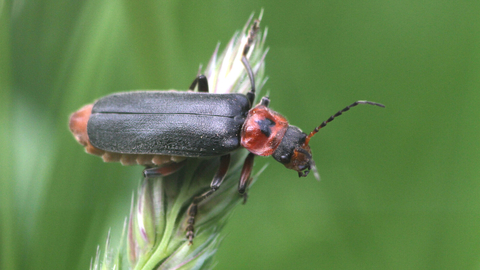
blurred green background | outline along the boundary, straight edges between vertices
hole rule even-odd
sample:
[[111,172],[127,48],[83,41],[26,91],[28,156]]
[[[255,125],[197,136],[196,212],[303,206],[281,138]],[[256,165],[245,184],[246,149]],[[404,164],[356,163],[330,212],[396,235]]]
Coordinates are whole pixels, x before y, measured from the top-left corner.
[[263,1],[131,1],[109,0],[81,1],[0,1],[0,269],[87,269],[98,245],[104,245],[108,230],[112,228],[113,239],[118,239],[129,208],[131,195],[139,183],[142,168],[103,163],[98,157],[87,155],[70,134],[67,125],[70,113],[108,93],[136,89],[186,89],[194,78],[200,63],[206,64],[219,40],[224,46],[235,31],[241,29],[252,11],[265,10],[262,25],[268,26],[266,72],[270,79],[264,89],[270,91],[271,107],[287,116],[291,123],[309,131],[340,109],[358,99],[366,99],[386,104],[386,109],[360,106],[333,122],[312,140],[311,146],[323,180],[317,183],[312,176],[301,179],[270,158],[256,158],[257,170],[266,162],[271,163],[252,189],[248,204],[237,209],[224,231],[225,238],[217,254],[217,269],[480,269],[480,142],[479,138],[480,70],[480,1],[474,1]]

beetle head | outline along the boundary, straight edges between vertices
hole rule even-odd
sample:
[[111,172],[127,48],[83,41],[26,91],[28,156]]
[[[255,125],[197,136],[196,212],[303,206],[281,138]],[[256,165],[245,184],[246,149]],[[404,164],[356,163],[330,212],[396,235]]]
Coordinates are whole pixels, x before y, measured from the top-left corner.
[[313,170],[316,178],[319,179],[318,173],[316,170],[315,164],[312,158],[311,150],[309,145],[305,143],[306,141],[307,135],[301,131],[298,127],[290,125],[287,130],[280,144],[277,148],[273,154],[274,159],[283,164],[286,168],[294,170],[298,172],[299,177],[304,177],[308,175],[311,169]]
[[289,126],[280,144],[273,154],[274,158],[286,167],[297,171],[300,177],[306,177],[312,169],[316,178],[320,181],[320,177],[314,163],[309,145],[308,146],[310,140],[320,129],[324,127],[330,122],[351,108],[360,104],[375,105],[373,106],[386,107],[382,104],[368,101],[359,100],[339,111],[313,130],[308,136],[295,126]]

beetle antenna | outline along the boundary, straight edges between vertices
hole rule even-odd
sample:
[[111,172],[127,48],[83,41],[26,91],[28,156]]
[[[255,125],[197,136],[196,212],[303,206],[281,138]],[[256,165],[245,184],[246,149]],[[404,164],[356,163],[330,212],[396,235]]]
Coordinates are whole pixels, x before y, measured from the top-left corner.
[[360,104],[364,104],[373,105],[381,107],[386,107],[382,104],[369,101],[365,101],[359,100],[361,101],[357,101],[350,105],[339,111],[334,115],[333,115],[319,126],[314,129],[306,138],[304,144],[304,146],[308,145],[309,141],[321,128],[325,127],[328,123],[332,121],[337,117],[341,115],[345,112],[349,110],[351,108],[356,106]]
[[251,85],[251,91],[247,93],[247,96],[252,104],[253,104],[255,97],[255,84],[254,75],[251,67],[248,61],[247,56],[251,46],[253,45],[255,38],[256,34],[258,33],[260,21],[259,19],[256,19],[253,23],[248,35],[247,40],[247,42],[243,50],[242,58],[242,62],[245,67],[249,77]]

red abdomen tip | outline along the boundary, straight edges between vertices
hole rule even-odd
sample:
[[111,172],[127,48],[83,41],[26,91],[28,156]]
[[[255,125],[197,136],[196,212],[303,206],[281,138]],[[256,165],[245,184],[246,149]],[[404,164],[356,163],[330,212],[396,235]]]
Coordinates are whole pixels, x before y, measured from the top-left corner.
[[69,127],[72,133],[77,141],[84,146],[86,146],[89,144],[89,140],[87,132],[87,127],[88,121],[90,117],[93,106],[93,104],[88,104],[83,107],[79,110],[75,112],[70,116]]

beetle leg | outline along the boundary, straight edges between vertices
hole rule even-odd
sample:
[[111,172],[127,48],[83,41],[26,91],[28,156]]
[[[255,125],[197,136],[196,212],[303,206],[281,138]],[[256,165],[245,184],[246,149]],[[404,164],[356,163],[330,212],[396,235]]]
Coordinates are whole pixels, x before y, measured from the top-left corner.
[[187,223],[186,232],[186,236],[188,240],[190,245],[193,243],[194,233],[195,216],[196,216],[198,209],[198,204],[207,198],[215,192],[219,188],[223,181],[228,170],[229,165],[230,161],[230,154],[228,154],[220,157],[220,164],[219,168],[212,181],[210,186],[210,190],[200,195],[201,196],[194,197],[193,201],[189,207],[187,211],[188,216]]
[[251,181],[251,177],[250,177],[253,166],[253,163],[255,155],[253,153],[249,153],[244,162],[243,169],[242,167],[241,175],[238,187],[238,190],[240,194],[244,199],[243,205],[244,203],[245,205],[248,196],[246,192]]
[[192,83],[189,88],[189,90],[194,90],[198,84],[198,92],[207,92],[208,94],[209,90],[208,81],[205,75],[201,74],[203,75],[198,75]]
[[186,164],[186,160],[183,161],[178,163],[173,163],[173,162],[160,167],[148,168],[144,169],[143,174],[145,178],[164,176],[166,176],[172,174],[180,169]]

